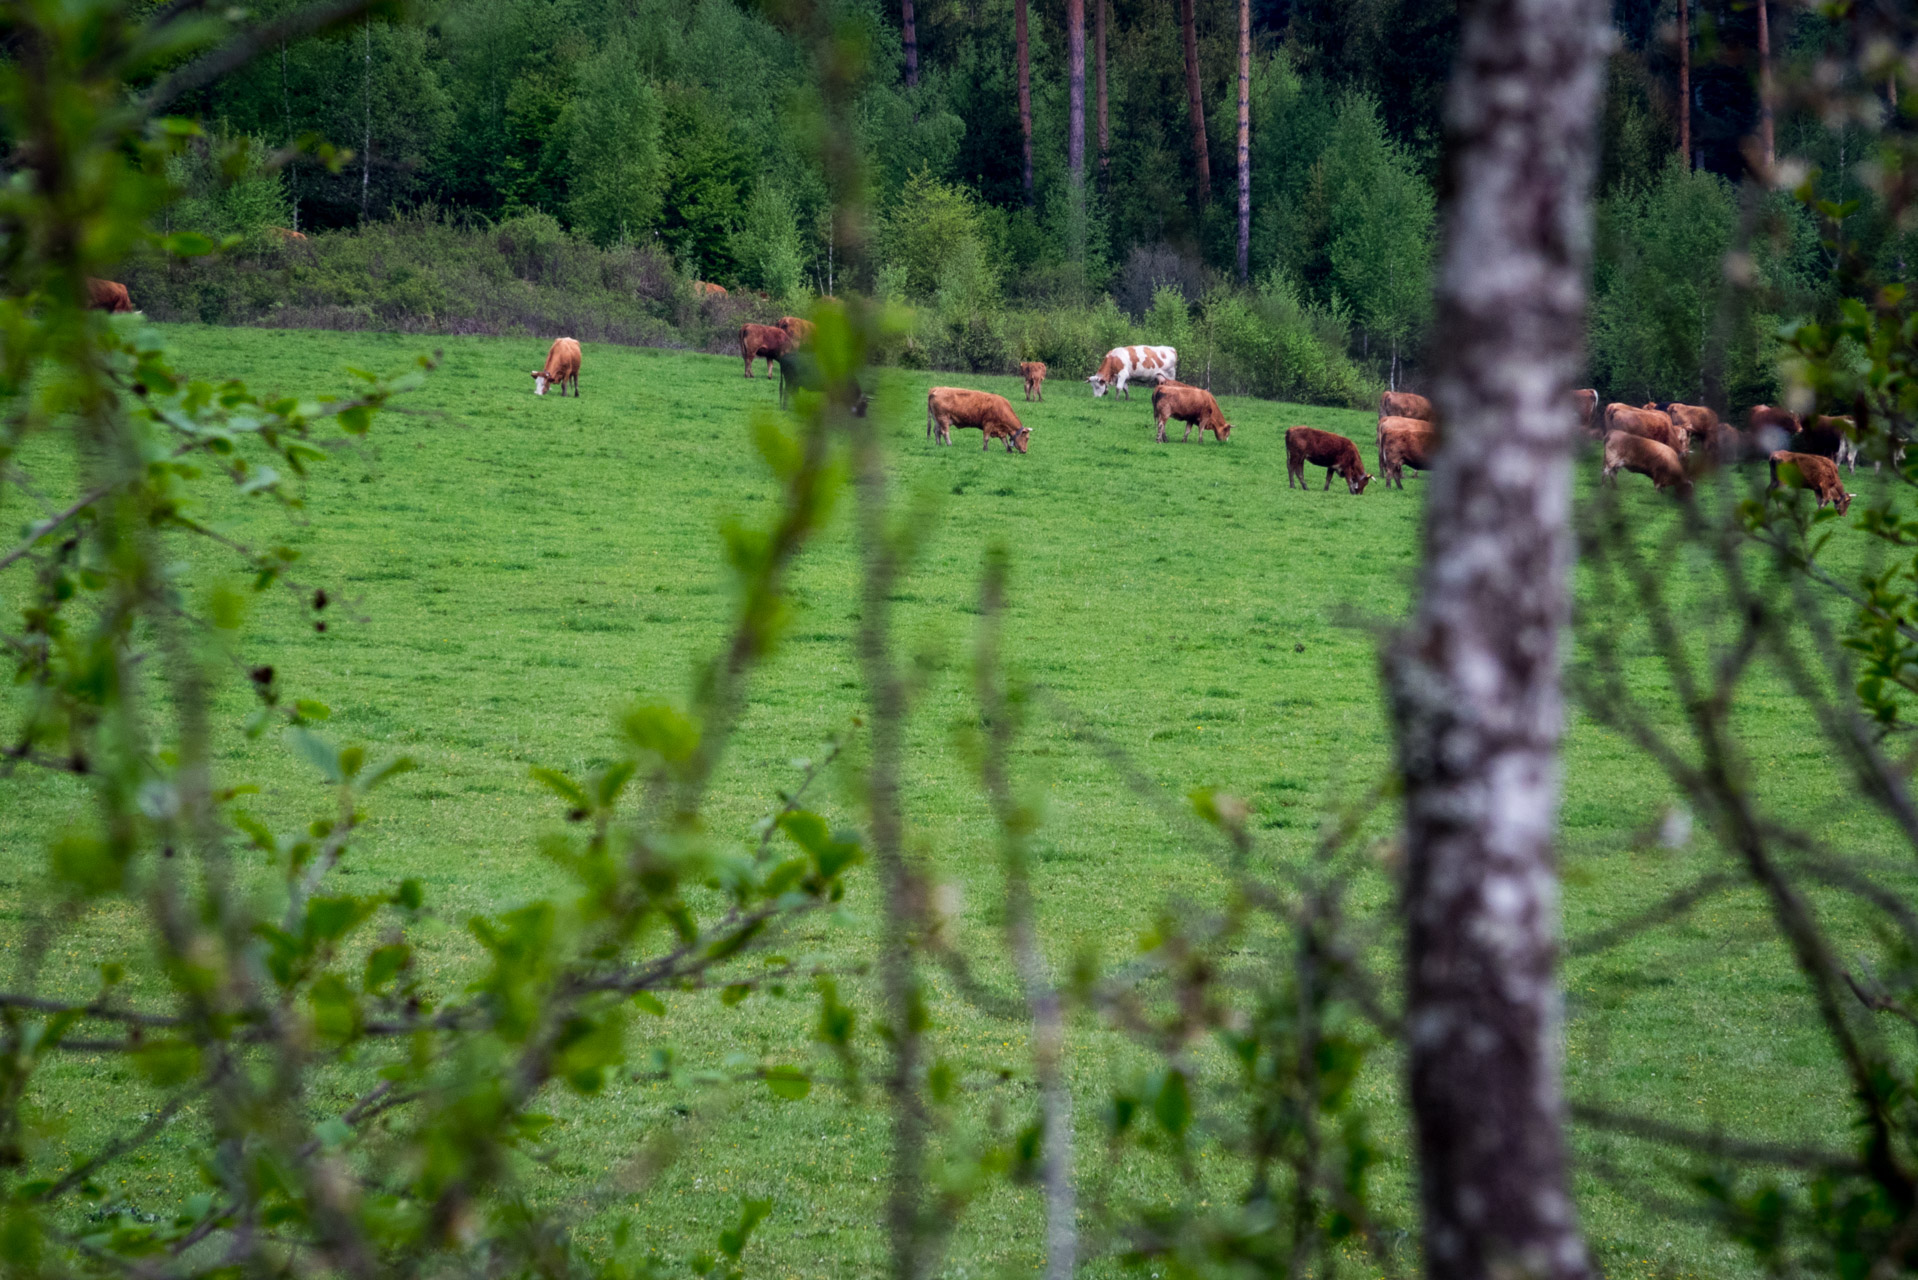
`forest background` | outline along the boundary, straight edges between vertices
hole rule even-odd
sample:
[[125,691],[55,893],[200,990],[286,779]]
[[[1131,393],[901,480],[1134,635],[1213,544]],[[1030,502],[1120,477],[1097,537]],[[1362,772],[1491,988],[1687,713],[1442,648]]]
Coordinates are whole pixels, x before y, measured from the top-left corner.
[[[1441,85],[1456,50],[1457,9],[1443,0],[1254,0],[1250,7],[1248,244],[1243,278],[1237,269],[1238,5],[1194,0],[1192,11],[1210,181],[1204,183],[1190,115],[1179,5],[1101,0],[1087,7],[1087,190],[1081,214],[1069,179],[1065,0],[1033,0],[1026,18],[1031,138],[1029,176],[1020,103],[1019,0],[931,0],[916,6],[910,59],[899,5],[837,0],[870,43],[856,114],[875,225],[866,278],[844,281],[813,135],[819,104],[805,52],[764,15],[730,0],[447,0],[404,22],[379,21],[282,47],[184,103],[213,133],[174,175],[186,190],[167,227],[240,238],[237,251],[198,262],[138,259],[126,271],[137,302],[156,318],[355,329],[532,334],[727,351],[742,320],[768,320],[846,285],[914,306],[914,322],[877,356],[886,363],[987,372],[1037,358],[1076,378],[1113,344],[1143,340],[1179,346],[1188,376],[1217,389],[1328,404],[1369,404],[1383,385],[1420,385],[1417,358],[1429,323]],[[1721,299],[1756,116],[1756,8],[1733,0],[1691,4],[1689,155],[1680,155],[1678,9],[1648,0],[1618,0],[1605,120],[1588,378],[1610,399],[1687,399],[1729,409],[1778,398],[1776,336],[1784,323],[1831,317],[1845,286],[1832,268],[1841,242],[1893,279],[1918,249],[1918,233],[1898,232],[1854,173],[1862,148],[1855,127],[1782,113],[1778,151],[1803,158],[1828,215],[1780,190],[1754,211],[1756,289]],[[1770,41],[1781,68],[1808,65],[1838,37],[1818,14],[1781,6]],[[271,162],[303,138],[353,150],[345,165]],[[1722,368],[1707,369],[1708,330],[1725,302],[1736,316]]]

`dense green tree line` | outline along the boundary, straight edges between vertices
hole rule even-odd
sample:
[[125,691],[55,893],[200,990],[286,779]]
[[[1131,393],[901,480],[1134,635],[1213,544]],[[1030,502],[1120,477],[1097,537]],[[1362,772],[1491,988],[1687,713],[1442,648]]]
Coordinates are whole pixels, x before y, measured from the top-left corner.
[[[272,148],[315,134],[356,154],[335,172],[309,161],[286,171],[277,202],[262,188],[237,201],[201,180],[178,216],[213,230],[342,228],[425,208],[460,222],[496,224],[536,214],[599,246],[654,247],[690,276],[787,298],[841,287],[845,246],[834,245],[813,128],[818,108],[806,58],[761,14],[737,1],[454,0],[413,24],[370,23],[290,46],[209,88],[194,106],[222,133]],[[1007,307],[1088,303],[1107,291],[1136,318],[1169,286],[1196,305],[1223,281],[1235,254],[1236,3],[1197,0],[1195,16],[1214,190],[1196,188],[1177,5],[1106,0],[1109,147],[1101,150],[1088,91],[1090,193],[1080,240],[1068,176],[1064,0],[1030,5],[1034,187],[1025,193],[1011,0],[934,0],[916,5],[917,83],[908,87],[898,9],[879,0],[834,0],[864,35],[869,55],[856,112],[874,234],[862,286],[951,310],[955,349],[998,350],[964,335]],[[1722,290],[1674,245],[1729,246],[1739,219],[1733,196],[1754,119],[1752,11],[1729,0],[1703,0],[1689,8],[1692,168],[1679,162],[1673,0],[1618,0],[1601,187],[1604,203],[1593,358],[1595,379],[1662,395],[1697,395],[1714,378],[1728,395],[1765,397],[1775,321],[1832,307],[1827,240],[1840,233],[1893,263],[1908,255],[1850,172],[1844,136],[1811,119],[1781,119],[1780,147],[1810,160],[1820,196],[1860,202],[1830,228],[1784,200],[1769,210],[1755,293],[1743,295],[1728,367],[1707,379],[1705,341]],[[1416,358],[1426,336],[1443,72],[1455,48],[1455,8],[1442,0],[1267,0],[1255,6],[1251,104],[1251,283],[1293,300],[1382,382]],[[1832,38],[1822,18],[1778,14],[1777,57],[1806,61]]]

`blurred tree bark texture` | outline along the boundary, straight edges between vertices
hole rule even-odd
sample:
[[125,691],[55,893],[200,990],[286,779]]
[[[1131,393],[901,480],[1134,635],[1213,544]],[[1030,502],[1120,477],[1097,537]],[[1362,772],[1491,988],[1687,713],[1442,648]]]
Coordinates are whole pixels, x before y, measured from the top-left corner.
[[1417,1133],[1427,1275],[1448,1280],[1504,1275],[1580,1280],[1592,1274],[1568,1190],[1560,1077],[1560,1007],[1555,974],[1556,880],[1551,841],[1558,800],[1557,746],[1562,722],[1561,635],[1569,616],[1572,420],[1570,390],[1581,363],[1606,32],[1603,0],[1465,0],[1459,57],[1445,104],[1444,237],[1437,302],[1434,396],[1444,436],[1427,501],[1419,598],[1412,621],[1386,657],[1405,789],[1409,1091]]

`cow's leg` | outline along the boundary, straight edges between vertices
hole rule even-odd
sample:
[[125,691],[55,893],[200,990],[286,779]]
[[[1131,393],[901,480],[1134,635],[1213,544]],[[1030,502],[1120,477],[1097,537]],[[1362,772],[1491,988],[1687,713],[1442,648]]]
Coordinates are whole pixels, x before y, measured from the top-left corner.
[[1330,482],[1334,473],[1332,467],[1326,467],[1325,482],[1321,492],[1329,492]]
[[1157,433],[1156,442],[1161,443],[1166,443],[1166,431],[1167,419],[1161,416],[1157,423]]

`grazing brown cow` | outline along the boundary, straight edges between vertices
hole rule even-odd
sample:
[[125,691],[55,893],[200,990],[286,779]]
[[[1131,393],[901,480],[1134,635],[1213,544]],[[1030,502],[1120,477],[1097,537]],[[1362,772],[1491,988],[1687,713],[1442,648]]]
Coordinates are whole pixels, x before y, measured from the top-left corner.
[[123,284],[89,277],[86,281],[88,300],[88,309],[108,311],[114,313],[129,313],[134,311],[128,291]]
[[1709,441],[1721,423],[1715,411],[1706,406],[1685,404],[1676,402],[1647,404],[1647,409],[1655,409],[1665,412],[1669,418],[1695,441]]
[[1656,409],[1642,409],[1615,402],[1606,407],[1603,420],[1606,433],[1621,431],[1658,441],[1683,457],[1690,449],[1689,433],[1674,424],[1669,415]]
[[531,376],[535,379],[535,396],[544,396],[549,386],[557,386],[560,397],[566,394],[566,385],[570,379],[575,399],[579,397],[578,376],[581,365],[581,347],[575,339],[561,336],[552,343],[543,369],[531,371]]
[[1845,514],[1854,495],[1844,491],[1835,463],[1827,457],[1782,450],[1777,450],[1769,455],[1771,479],[1767,494],[1782,487],[1811,489],[1817,496],[1819,509],[1834,503],[1840,516]]
[[1214,397],[1203,389],[1171,381],[1163,381],[1155,388],[1152,399],[1154,414],[1158,429],[1157,442],[1166,443],[1166,427],[1169,419],[1178,419],[1187,425],[1181,442],[1188,442],[1193,428],[1198,427],[1201,443],[1206,432],[1211,431],[1219,443],[1229,440],[1232,427],[1225,419]]
[[1589,434],[1596,434],[1597,424],[1596,420],[1599,403],[1598,393],[1593,389],[1580,389],[1572,392],[1580,429]]
[[1379,413],[1380,418],[1394,417],[1412,419],[1431,423],[1436,421],[1436,411],[1431,401],[1424,396],[1408,392],[1388,391],[1382,394]]
[[1674,488],[1681,497],[1691,497],[1693,486],[1678,453],[1658,441],[1623,431],[1615,430],[1607,433],[1604,443],[1603,479],[1615,485],[1617,472],[1621,469],[1648,476],[1658,490]]
[[703,298],[717,298],[729,296],[728,290],[718,284],[702,281],[696,281],[694,287],[696,294]]
[[1021,454],[1027,453],[1030,429],[1023,425],[1006,398],[993,393],[952,387],[932,387],[928,396],[928,438],[936,436],[941,444],[950,444],[952,427],[981,429],[983,434],[982,450],[989,451],[992,438],[1003,439],[1008,454],[1016,447]]
[[765,358],[765,372],[767,379],[773,377],[774,360],[794,349],[795,343],[791,334],[779,327],[747,323],[742,325],[739,332],[741,353],[744,363],[744,376],[749,379],[754,376],[752,372],[754,360],[761,357]]
[[1798,416],[1786,410],[1762,404],[1752,406],[1748,413],[1746,428],[1748,437],[1753,446],[1767,456],[1774,451],[1782,450],[1802,429],[1802,422]]
[[1324,491],[1328,490],[1334,472],[1344,478],[1352,495],[1361,494],[1372,477],[1365,472],[1357,447],[1350,439],[1303,425],[1289,428],[1285,435],[1289,488],[1293,488],[1295,478],[1299,488],[1309,488],[1304,477],[1307,463],[1326,467]]
[[1024,383],[1025,399],[1029,402],[1035,399],[1043,402],[1043,387],[1047,374],[1047,365],[1043,362],[1033,361],[1019,363],[1019,370]]
[[1428,470],[1439,443],[1437,430],[1432,423],[1420,420],[1393,417],[1380,420],[1379,432],[1380,476],[1387,487],[1394,485],[1403,490],[1403,468],[1409,466],[1416,470]]
[[803,318],[791,316],[782,316],[776,324],[789,334],[795,343],[802,346],[812,342],[815,330],[814,322]]

